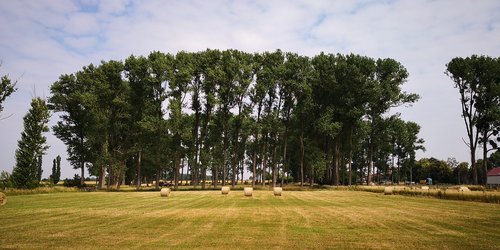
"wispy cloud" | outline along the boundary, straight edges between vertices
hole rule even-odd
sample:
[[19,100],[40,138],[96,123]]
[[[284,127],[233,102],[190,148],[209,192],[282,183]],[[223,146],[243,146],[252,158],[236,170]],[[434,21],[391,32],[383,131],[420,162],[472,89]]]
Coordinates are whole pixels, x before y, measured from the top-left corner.
[[[322,51],[330,53],[357,53],[374,57],[391,57],[401,61],[408,69],[411,75],[405,90],[417,92],[422,96],[422,100],[412,108],[403,110],[403,117],[422,124],[422,135],[427,141],[427,154],[441,158],[454,156],[461,160],[466,160],[466,150],[461,141],[464,131],[460,116],[458,97],[449,79],[444,75],[445,65],[452,57],[476,54],[500,55],[500,3],[494,0],[476,1],[412,1],[408,0],[394,1],[282,1],[278,0],[268,1],[136,1],[122,0],[68,1],[62,0],[16,1],[0,0],[0,58],[3,62],[0,74],[8,74],[14,78],[22,77],[19,82],[19,90],[6,104],[5,114],[14,113],[13,117],[0,122],[0,130],[2,141],[0,151],[0,169],[11,169],[14,163],[14,154],[22,127],[22,116],[26,113],[35,84],[38,94],[49,94],[49,87],[61,74],[74,72],[87,64],[112,59],[122,60],[131,54],[146,54],[153,50],[157,50],[174,53],[179,50],[196,51],[212,48],[226,49],[233,48],[251,52],[280,49],[312,56]],[[46,162],[58,154],[64,155],[65,148],[55,137],[49,136],[51,146]],[[67,167],[62,173],[70,177],[72,171]],[[45,163],[46,173],[50,167]]]

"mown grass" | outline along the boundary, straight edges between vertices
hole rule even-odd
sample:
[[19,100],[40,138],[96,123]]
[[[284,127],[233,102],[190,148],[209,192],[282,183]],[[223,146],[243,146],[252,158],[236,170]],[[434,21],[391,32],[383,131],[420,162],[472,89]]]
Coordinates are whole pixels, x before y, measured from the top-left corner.
[[385,196],[377,193],[345,191],[285,192],[282,197],[274,197],[270,191],[254,191],[254,197],[244,197],[242,191],[233,191],[225,197],[216,191],[186,191],[173,192],[169,198],[160,197],[159,192],[85,192],[26,195],[9,197],[9,202],[0,208],[0,248],[149,248],[183,248],[222,249],[290,248],[294,249],[315,248],[347,248],[394,249],[409,248],[422,249],[426,248],[465,249],[497,249],[500,244],[500,205],[471,202],[464,202],[403,196]]

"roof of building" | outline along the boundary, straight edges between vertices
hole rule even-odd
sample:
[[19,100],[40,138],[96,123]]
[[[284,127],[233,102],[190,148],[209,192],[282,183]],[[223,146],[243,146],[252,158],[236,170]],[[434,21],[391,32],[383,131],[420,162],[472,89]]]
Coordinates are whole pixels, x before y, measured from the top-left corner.
[[491,169],[487,172],[487,176],[500,176],[500,167],[496,167]]

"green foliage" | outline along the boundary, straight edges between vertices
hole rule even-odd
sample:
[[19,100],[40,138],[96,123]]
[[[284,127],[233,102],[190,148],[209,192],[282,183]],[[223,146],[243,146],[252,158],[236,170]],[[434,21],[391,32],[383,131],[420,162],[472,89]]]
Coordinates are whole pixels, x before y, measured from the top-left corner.
[[75,174],[75,175],[72,180],[68,178],[64,179],[63,186],[68,187],[76,187],[80,188],[81,187],[85,187],[86,185],[84,182],[82,185],[81,181],[81,177],[80,176]]
[[2,171],[0,174],[0,189],[2,190],[10,188],[12,188],[13,184],[12,182],[12,178],[8,171]]
[[[482,143],[483,153],[483,159],[486,159],[489,150],[488,146],[496,150],[500,138],[498,138],[500,127],[500,82],[498,77],[500,74],[500,58],[492,58],[488,56],[481,56],[474,55],[464,58],[458,57],[453,59],[446,65],[447,69],[446,74],[454,81],[454,87],[458,89],[460,96],[462,115],[465,124],[468,137],[467,144],[469,148],[473,175],[473,183],[478,184],[478,175],[475,154],[478,143]],[[483,160],[482,179],[486,179],[487,162]]]
[[[110,184],[119,186],[124,178],[140,187],[141,181],[165,178],[172,178],[177,186],[181,168],[189,166],[189,177],[194,184],[204,187],[208,174],[225,183],[232,180],[233,186],[246,167],[252,170],[255,182],[264,179],[270,173],[274,184],[283,173],[294,176],[296,180],[309,179],[325,183],[346,184],[353,173],[360,176],[366,171],[363,161],[376,162],[379,169],[386,168],[388,155],[392,153],[387,137],[390,127],[383,117],[390,108],[414,102],[418,99],[418,95],[406,93],[400,89],[408,76],[405,68],[393,59],[375,59],[357,55],[321,54],[311,58],[281,51],[250,54],[236,50],[208,50],[194,53],[181,51],[173,55],[154,51],[147,56],[129,56],[124,62],[114,61],[101,62],[98,66],[90,65],[72,75],[63,75],[51,86],[50,107],[60,115],[61,120],[54,128],[55,134],[67,145],[68,155],[73,167],[82,169],[82,177],[85,164],[98,176],[101,188],[107,176]],[[418,138],[419,125],[408,123],[403,130],[408,132],[405,138],[399,138],[398,145],[405,150],[398,157],[412,160],[423,141]],[[358,158],[353,169],[345,170],[346,162],[354,162],[354,157]],[[350,176],[341,178],[347,171]]]
[[490,155],[488,159],[489,163],[489,165],[495,167],[500,166],[500,150],[496,150],[495,152]]
[[7,75],[3,75],[5,76],[1,76],[0,81],[0,113],[2,112],[4,108],[3,104],[7,97],[9,97],[11,94],[17,90],[15,86],[16,86],[16,83],[11,81]]
[[61,162],[61,157],[58,155],[53,161],[52,173],[50,176],[50,182],[51,180],[53,184],[57,184],[60,180],[61,172],[61,166],[60,168]]
[[60,120],[53,128],[54,134],[67,145],[68,160],[75,169],[83,169],[84,162],[91,161],[91,156],[90,141],[89,137],[93,121],[92,113],[90,111],[96,96],[92,94],[92,90],[99,78],[95,76],[96,68],[92,65],[86,66],[83,70],[71,75],[63,75],[59,77],[59,80],[52,84],[51,89],[52,96],[48,100],[48,105],[51,110],[61,113],[59,116]]
[[23,119],[24,119],[24,130],[21,134],[21,138],[18,142],[18,148],[16,151],[16,165],[13,170],[12,176],[14,187],[19,188],[29,189],[37,187],[39,185],[40,175],[40,168],[41,158],[48,146],[46,144],[46,138],[42,133],[50,131],[47,125],[50,115],[48,108],[43,99],[39,98],[34,98],[31,103],[31,107],[30,109]]
[[433,183],[437,184],[448,183],[453,183],[453,175],[452,177],[453,172],[452,168],[444,161],[433,158],[423,158],[416,162],[416,167],[414,171],[415,178],[414,180],[416,181],[428,178],[432,178]]

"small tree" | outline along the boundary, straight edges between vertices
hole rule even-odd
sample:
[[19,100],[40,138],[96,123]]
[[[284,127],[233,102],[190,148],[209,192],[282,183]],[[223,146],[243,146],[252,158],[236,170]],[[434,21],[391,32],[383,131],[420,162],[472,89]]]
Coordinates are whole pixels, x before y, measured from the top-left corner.
[[31,107],[30,109],[23,119],[24,121],[24,130],[21,134],[21,138],[18,142],[18,148],[15,153],[16,161],[16,165],[13,170],[12,176],[13,182],[15,188],[36,188],[39,184],[39,172],[38,163],[41,162],[41,157],[49,146],[45,145],[46,137],[42,134],[49,131],[47,124],[50,116],[50,113],[44,100],[40,98],[34,98],[31,103]]
[[4,189],[11,188],[12,186],[12,179],[10,174],[6,171],[2,171],[0,175],[0,189]]
[[57,184],[60,180],[60,174],[61,176],[60,167],[61,157],[58,155],[53,161],[52,173],[50,177],[51,180],[53,184]]

